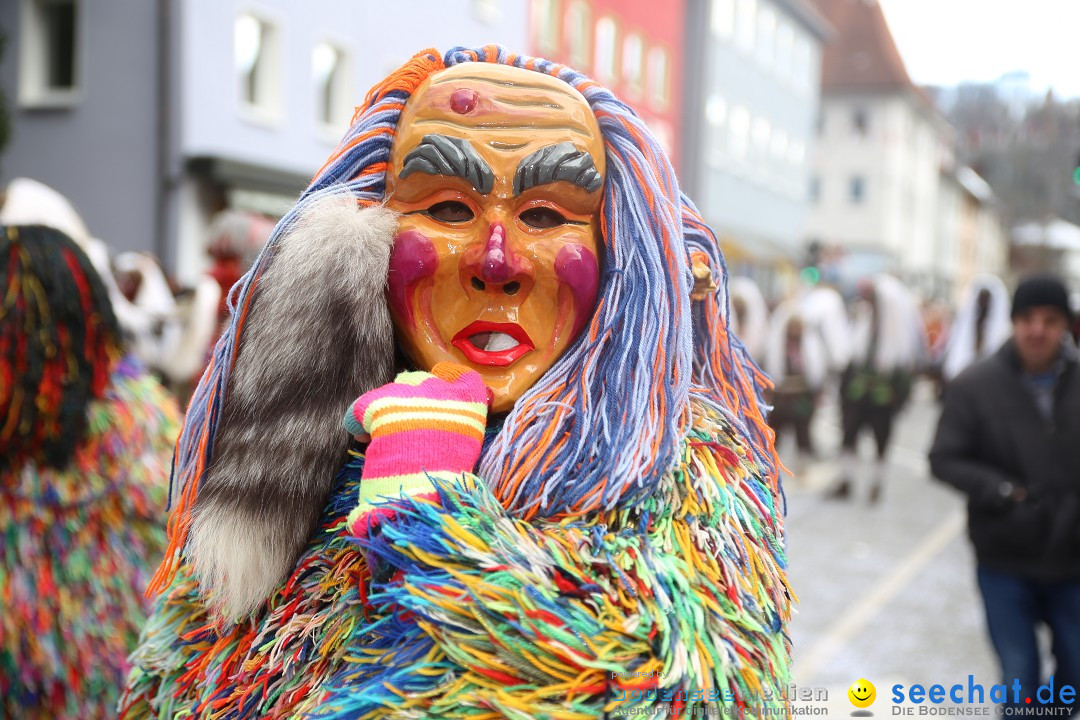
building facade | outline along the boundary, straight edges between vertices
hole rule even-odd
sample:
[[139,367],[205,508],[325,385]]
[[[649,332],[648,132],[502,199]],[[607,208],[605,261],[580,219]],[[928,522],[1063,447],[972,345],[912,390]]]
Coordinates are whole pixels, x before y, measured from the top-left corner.
[[960,305],[971,282],[983,274],[993,274],[1008,282],[1007,269],[1009,265],[1007,232],[1000,211],[1000,204],[988,183],[969,167],[961,166],[954,169],[942,169],[938,194],[938,224],[933,265],[916,283],[928,295]]
[[789,290],[802,248],[802,232],[808,209],[809,154],[813,148],[815,122],[818,114],[820,65],[823,45],[831,30],[818,12],[802,0],[689,0],[687,58],[698,58],[687,65],[684,111],[684,185],[711,226],[719,233],[732,274],[753,276],[770,299],[778,299]]
[[679,172],[682,147],[679,130],[683,92],[683,54],[685,26],[685,0],[670,0],[660,3],[649,0],[531,0],[528,53],[564,64],[590,76],[628,103],[650,128]]
[[162,158],[158,150],[165,145],[161,70],[163,66],[162,36],[165,32],[160,2],[95,2],[92,14],[86,1],[8,0],[0,4],[0,26],[7,37],[7,48],[0,66],[0,83],[8,99],[12,125],[12,140],[0,160],[0,188],[19,175],[33,178],[59,190],[73,202],[92,232],[120,250],[161,250]]
[[807,242],[842,246],[860,271],[902,271],[914,274],[934,271],[938,254],[938,202],[941,170],[951,171],[947,126],[913,90],[896,92],[827,92],[823,99],[817,146],[812,156],[811,209],[805,231]]
[[842,250],[841,280],[850,286],[859,276],[884,271],[894,272],[925,296],[952,300],[978,272],[1005,272],[1005,240],[994,197],[988,185],[970,168],[957,166],[954,131],[929,96],[911,82],[877,0],[812,0],[837,33],[825,52],[822,69],[822,98],[816,146],[812,154],[811,211],[805,227],[805,243]]
[[192,282],[205,264],[205,233],[212,215],[230,207],[277,216],[288,207],[339,141],[354,110],[370,86],[421,49],[494,43],[525,47],[528,6],[520,0],[423,0],[407,3],[358,3],[347,0],[241,0],[235,4],[204,0],[159,0],[132,4],[111,0],[13,0],[0,6],[0,25],[9,31],[10,52],[0,71],[0,82],[15,101],[12,145],[0,162],[0,182],[22,175],[44,181],[72,199],[92,231],[116,249],[152,250],[184,282]]

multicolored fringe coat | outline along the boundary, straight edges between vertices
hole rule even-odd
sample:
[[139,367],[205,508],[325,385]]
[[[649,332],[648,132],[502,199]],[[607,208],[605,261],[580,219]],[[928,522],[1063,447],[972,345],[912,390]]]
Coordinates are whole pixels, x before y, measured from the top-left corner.
[[123,718],[469,718],[562,719],[602,717],[649,706],[679,714],[716,706],[779,708],[788,677],[790,646],[784,630],[794,598],[786,582],[781,502],[725,410],[696,393],[692,401],[693,421],[676,465],[665,475],[659,491],[635,507],[561,520],[522,521],[507,514],[481,480],[438,484],[439,500],[395,500],[395,513],[367,538],[350,537],[345,519],[356,502],[364,458],[355,452],[340,473],[320,530],[290,576],[255,620],[228,628],[213,622],[186,567],[182,569],[158,603],[145,629],[121,706]]
[[0,474],[0,688],[0,718],[79,720],[112,717],[129,667],[125,658],[134,646],[149,607],[142,593],[166,544],[163,509],[168,488],[168,469],[180,421],[178,407],[155,380],[129,363],[122,361],[103,397],[88,404],[86,437],[65,470],[42,469],[30,464]]

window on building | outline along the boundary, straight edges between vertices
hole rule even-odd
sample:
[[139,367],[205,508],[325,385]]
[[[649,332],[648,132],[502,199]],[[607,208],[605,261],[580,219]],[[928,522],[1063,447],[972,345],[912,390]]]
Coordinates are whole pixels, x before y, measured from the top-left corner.
[[23,29],[25,40],[21,45],[22,49],[19,99],[23,105],[69,105],[77,100],[81,82],[82,33],[83,11],[82,3],[77,0],[23,0]]
[[869,115],[867,110],[862,107],[858,107],[853,110],[852,118],[853,128],[856,134],[862,137],[866,137],[869,130]]
[[774,129],[772,136],[770,166],[771,164],[771,172],[778,180],[783,181],[788,175],[786,166],[788,150],[789,140],[787,133],[784,130]]
[[775,9],[763,3],[757,19],[757,54],[759,62],[767,69],[771,69],[775,63],[777,20]]
[[706,102],[705,111],[707,130],[706,146],[707,150],[707,161],[715,165],[721,165],[727,146],[727,127],[728,111],[726,101],[720,95],[711,95]]
[[866,182],[863,176],[856,175],[851,177],[849,183],[849,199],[852,204],[860,204],[864,202],[866,190]]
[[649,51],[648,60],[648,80],[650,103],[659,108],[666,107],[670,99],[668,56],[667,50],[662,47],[654,47]]
[[791,78],[794,49],[794,30],[787,22],[780,21],[776,33],[775,67],[777,75],[785,81]]
[[279,76],[278,39],[276,29],[266,20],[245,13],[237,17],[234,29],[234,57],[242,105],[263,115],[276,114],[278,108]]
[[313,79],[316,92],[316,114],[320,124],[337,129],[349,121],[350,105],[348,97],[348,86],[346,56],[342,51],[328,43],[323,42],[316,45],[313,51],[312,60]]
[[735,0],[712,0],[710,10],[710,23],[712,31],[717,37],[725,39],[730,38],[734,31],[734,4]]
[[821,81],[821,47],[812,41],[808,41],[807,46],[806,71],[803,78],[804,88],[808,92],[820,87]]
[[595,37],[594,68],[597,79],[602,82],[610,82],[616,79],[617,65],[617,28],[615,20],[610,17],[606,16],[599,19],[596,24]]
[[746,52],[752,53],[755,47],[758,4],[757,0],[736,0],[735,32],[737,45]]
[[808,189],[808,198],[810,202],[816,204],[820,202],[821,196],[821,180],[820,176],[815,175],[810,177]]
[[570,61],[576,70],[584,73],[588,70],[591,57],[591,38],[592,30],[591,7],[585,0],[576,0],[568,7],[565,29],[565,43],[568,50]]
[[629,92],[633,95],[640,95],[643,87],[644,44],[641,35],[635,32],[626,35],[623,45],[623,55],[622,64],[623,78]]
[[728,145],[731,155],[738,160],[746,160],[749,153],[749,140],[751,120],[749,112],[745,107],[737,106],[731,112],[729,120]]
[[811,86],[811,79],[813,72],[811,65],[811,52],[809,39],[804,35],[800,33],[795,40],[793,54],[792,68],[794,84],[799,90],[808,90]]
[[794,175],[802,172],[804,168],[806,149],[805,144],[800,140],[792,139],[789,141],[788,154],[788,161],[790,170]]
[[533,35],[535,43],[541,53],[556,53],[559,49],[559,25],[561,5],[561,0],[533,0],[532,7],[532,15]]
[[771,125],[769,121],[761,116],[753,120],[752,129],[752,161],[756,172],[761,175],[767,175],[769,168],[769,159],[771,132]]

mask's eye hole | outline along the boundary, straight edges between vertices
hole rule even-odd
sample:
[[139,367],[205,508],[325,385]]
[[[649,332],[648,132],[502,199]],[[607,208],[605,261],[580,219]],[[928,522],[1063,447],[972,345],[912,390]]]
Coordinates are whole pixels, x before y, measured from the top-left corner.
[[474,214],[469,206],[463,202],[450,200],[436,203],[427,209],[427,214],[431,217],[442,222],[453,223],[465,222],[474,219]]
[[548,207],[539,206],[527,210],[523,212],[519,216],[522,222],[531,227],[539,229],[546,229],[556,227],[565,224],[569,222],[562,214]]

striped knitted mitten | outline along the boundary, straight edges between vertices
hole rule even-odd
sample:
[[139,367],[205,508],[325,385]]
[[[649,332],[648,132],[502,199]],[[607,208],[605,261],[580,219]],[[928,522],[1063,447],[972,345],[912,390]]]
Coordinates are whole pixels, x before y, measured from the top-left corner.
[[360,396],[347,411],[342,425],[353,435],[370,434],[357,506],[347,518],[353,535],[365,535],[383,519],[393,514],[393,509],[382,498],[396,499],[404,495],[435,497],[435,491],[430,478],[453,480],[474,469],[481,451],[488,408],[488,391],[478,373],[460,365],[439,362],[430,372],[405,372],[398,375],[394,382]]

